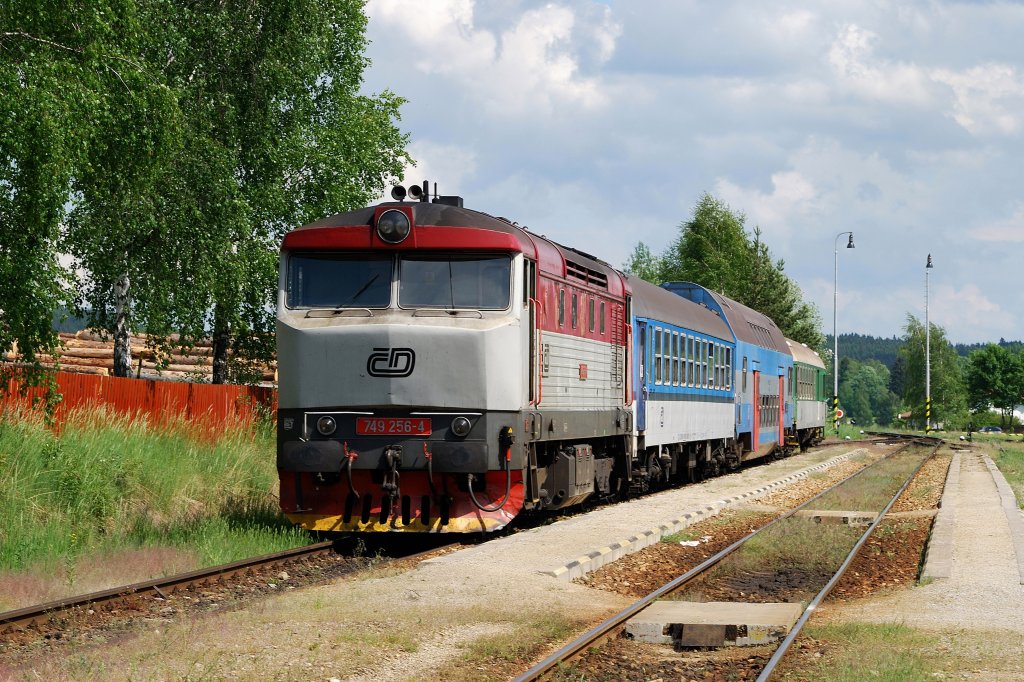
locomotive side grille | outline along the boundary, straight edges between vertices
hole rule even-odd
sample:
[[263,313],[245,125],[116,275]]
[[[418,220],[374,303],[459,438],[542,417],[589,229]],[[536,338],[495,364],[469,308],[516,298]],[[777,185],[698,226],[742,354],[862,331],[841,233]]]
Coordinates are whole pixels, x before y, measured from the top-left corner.
[[586,267],[578,263],[566,259],[566,271],[567,277],[575,279],[591,285],[607,289],[608,282],[605,274]]
[[623,337],[623,321],[622,319],[623,311],[621,307],[617,305],[611,305],[611,338],[614,349],[614,354],[612,374],[613,384],[618,388],[622,387],[624,379],[624,354],[622,347],[624,342]]

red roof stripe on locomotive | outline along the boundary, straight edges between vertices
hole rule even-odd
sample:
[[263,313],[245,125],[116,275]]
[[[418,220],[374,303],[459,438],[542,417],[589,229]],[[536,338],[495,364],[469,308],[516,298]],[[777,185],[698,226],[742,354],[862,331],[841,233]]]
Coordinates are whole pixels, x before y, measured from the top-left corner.
[[288,232],[282,244],[282,250],[338,250],[350,249],[365,250],[371,248],[385,250],[408,250],[419,249],[442,250],[469,250],[522,252],[522,245],[514,235],[480,228],[461,227],[425,226],[414,227],[413,233],[407,241],[397,245],[387,245],[373,238],[373,234],[368,226],[341,226],[312,228]]

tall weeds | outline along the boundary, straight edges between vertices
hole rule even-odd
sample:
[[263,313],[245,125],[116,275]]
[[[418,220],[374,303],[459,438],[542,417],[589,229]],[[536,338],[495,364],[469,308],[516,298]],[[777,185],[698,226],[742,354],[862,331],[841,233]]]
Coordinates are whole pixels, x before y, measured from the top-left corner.
[[198,553],[203,563],[214,563],[303,544],[307,540],[277,513],[273,429],[247,423],[229,424],[214,436],[185,421],[156,426],[139,417],[131,421],[99,407],[71,414],[58,433],[48,428],[38,412],[22,411],[0,413],[0,572],[46,567],[61,568],[72,580],[77,557],[138,547],[176,545]]

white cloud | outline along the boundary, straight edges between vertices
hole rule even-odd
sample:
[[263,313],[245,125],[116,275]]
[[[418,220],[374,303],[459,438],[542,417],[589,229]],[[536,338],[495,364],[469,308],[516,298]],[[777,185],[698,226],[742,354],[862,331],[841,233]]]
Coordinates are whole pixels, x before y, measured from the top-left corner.
[[796,10],[798,11],[787,12],[770,19],[767,23],[770,30],[769,35],[777,36],[781,40],[792,40],[804,38],[812,27],[816,17],[812,12],[805,10]]
[[1001,220],[997,220],[970,230],[970,235],[974,238],[982,241],[997,242],[1024,242],[1024,206],[1020,206],[1011,217]]
[[449,0],[425,4],[420,0],[372,0],[366,7],[371,20],[384,24],[415,43],[417,50],[415,68],[424,73],[441,75],[454,80],[490,114],[510,117],[527,114],[535,115],[549,112],[564,104],[590,109],[603,106],[608,99],[598,78],[583,75],[580,69],[577,42],[596,47],[596,61],[601,64],[612,57],[619,29],[608,10],[603,13],[603,20],[579,22],[573,8],[552,4],[523,12],[515,24],[498,33],[474,26],[474,2],[470,0]]
[[946,329],[948,338],[952,339],[973,338],[986,338],[994,341],[1004,335],[1006,331],[1014,326],[1015,322],[1014,316],[993,301],[975,284],[969,283],[964,285],[946,284],[932,285],[929,300],[929,311],[932,322]]
[[932,98],[929,88],[929,79],[924,70],[913,64],[888,61],[874,58],[874,45],[878,40],[878,35],[856,25],[847,25],[833,44],[829,52],[829,62],[840,78],[840,84],[855,93],[871,99],[924,106],[928,105]]
[[780,171],[771,175],[772,189],[770,193],[762,192],[756,189],[744,189],[725,179],[719,179],[716,183],[716,195],[731,206],[739,208],[747,214],[751,226],[771,226],[775,235],[780,237],[788,235],[790,225],[795,214],[808,214],[817,208],[815,201],[820,196],[811,181],[798,171]]
[[1024,82],[1015,68],[1002,64],[986,64],[961,72],[940,69],[933,72],[933,77],[951,88],[954,94],[953,119],[971,133],[976,135],[993,134],[1013,135],[1021,130],[1020,112],[1024,109]]
[[[409,145],[408,152],[416,164],[406,164],[400,184],[407,188],[413,184],[420,185],[425,179],[431,182],[431,193],[436,181],[438,193],[445,195],[459,195],[471,181],[476,173],[477,163],[475,153],[470,149],[457,146],[440,144],[429,141],[415,141]],[[390,201],[390,188],[385,188],[384,195],[378,199]]]
[[1023,125],[1019,113],[1024,107],[1024,81],[1014,66],[1000,63],[987,63],[960,70],[938,67],[924,67],[912,62],[881,59],[875,55],[875,46],[879,41],[878,34],[855,25],[846,25],[829,50],[829,61],[844,88],[867,99],[942,111],[972,135],[1015,135]]

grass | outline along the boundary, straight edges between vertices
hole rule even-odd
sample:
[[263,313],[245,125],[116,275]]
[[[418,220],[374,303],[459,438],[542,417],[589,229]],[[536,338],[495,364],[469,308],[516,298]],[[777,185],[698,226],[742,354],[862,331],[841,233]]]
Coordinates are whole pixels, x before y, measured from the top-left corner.
[[723,510],[709,518],[700,521],[701,532],[695,532],[689,528],[682,529],[674,533],[663,536],[661,542],[672,544],[688,541],[698,540],[704,537],[709,532],[722,527],[730,526],[735,523],[753,519],[759,516],[759,512],[746,510]]
[[676,544],[682,542],[686,542],[696,540],[699,536],[691,532],[685,530],[681,530],[671,534],[662,536],[660,542],[671,544]]
[[1024,508],[1024,446],[1011,445],[998,448],[993,455],[994,462],[1002,473],[1016,496],[1019,507]]
[[526,669],[533,660],[539,656],[543,647],[569,639],[583,625],[554,612],[536,616],[531,620],[520,625],[514,632],[481,637],[465,645],[462,656],[443,665],[434,675],[434,679],[447,680],[502,680],[509,679]]
[[[756,535],[711,571],[710,578],[764,571],[768,566],[778,569],[798,567],[802,570],[828,572],[838,568],[864,530],[852,526],[840,524],[819,524],[809,519],[791,517]],[[688,594],[679,594],[679,598],[688,598]]]
[[936,669],[924,650],[935,646],[935,638],[902,625],[892,624],[840,624],[810,627],[803,633],[828,649],[816,662],[806,657],[785,663],[777,672],[779,679],[814,680],[820,682],[857,682],[863,680],[877,680],[883,682],[908,682],[934,680]]
[[[211,565],[308,543],[306,535],[290,526],[277,510],[273,431],[265,425],[231,424],[214,438],[199,433],[188,421],[157,426],[140,419],[132,421],[99,408],[72,414],[58,433],[48,428],[36,413],[7,411],[0,416],[0,576],[20,573],[58,575],[74,593],[82,563],[106,556],[114,563],[119,556],[147,548],[172,547],[188,553],[197,566]],[[0,598],[0,609],[12,607]]]
[[821,682],[858,682],[866,680],[921,682],[927,680],[973,679],[986,680],[1015,679],[1019,678],[1022,649],[1019,639],[1007,631],[937,630],[914,629],[900,624],[874,624],[840,623],[816,625],[812,622],[800,637],[813,645],[808,649],[801,649],[800,656],[785,658],[774,677],[778,679]]
[[814,508],[822,510],[857,511],[880,511],[891,499],[906,478],[920,462],[922,454],[912,449],[905,453],[896,455],[867,468],[845,484],[814,502]]

